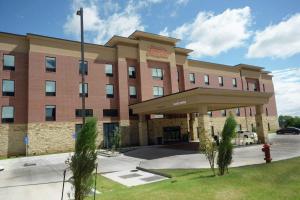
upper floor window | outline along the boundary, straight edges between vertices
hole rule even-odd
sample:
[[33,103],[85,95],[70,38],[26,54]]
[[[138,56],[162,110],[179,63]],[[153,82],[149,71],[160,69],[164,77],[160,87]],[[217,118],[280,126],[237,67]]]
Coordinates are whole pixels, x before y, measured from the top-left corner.
[[129,86],[129,92],[130,98],[137,98],[137,96],[136,87],[134,86]]
[[155,86],[153,88],[153,96],[155,97],[159,97],[164,95],[163,87]]
[[118,115],[118,109],[103,109],[103,116],[112,117],[117,117]]
[[15,70],[15,56],[11,55],[3,55],[3,69],[6,70]]
[[128,70],[129,78],[136,78],[136,70],[135,66],[129,66]]
[[237,79],[236,78],[232,78],[232,86],[236,88],[237,86]]
[[204,75],[204,81],[205,85],[209,85],[209,75]]
[[224,86],[223,77],[221,76],[218,77],[219,86],[222,86],[220,87]]
[[[93,115],[93,109],[85,109],[85,116],[88,117],[92,117]],[[75,112],[75,116],[78,117],[82,117],[83,115],[83,109],[76,109]]]
[[3,106],[2,109],[1,117],[2,119],[2,123],[13,123],[14,121],[14,107],[12,106]]
[[55,121],[56,119],[56,106],[52,105],[46,105],[45,110],[46,115],[45,118],[46,121]]
[[152,76],[154,79],[158,79],[162,80],[163,78],[163,73],[161,68],[152,68]]
[[193,73],[189,73],[189,79],[190,83],[196,84],[195,83],[195,74]]
[[46,71],[49,72],[56,72],[56,58],[54,57],[46,57],[45,59],[46,67]]
[[80,74],[85,73],[83,74],[88,75],[88,62],[86,61],[84,61],[84,64],[80,59],[79,64],[79,72]]
[[56,96],[56,82],[54,81],[46,81],[46,96]]
[[14,80],[3,80],[2,83],[2,95],[5,96],[14,96],[15,94],[15,85]]
[[85,97],[88,97],[88,83],[84,83],[84,88],[81,87],[83,86],[82,83],[80,83],[79,86],[79,96],[82,97],[83,95],[83,88],[84,90]]
[[114,88],[112,84],[107,84],[106,87],[106,96],[109,98],[113,98],[114,96]]
[[112,64],[105,64],[105,72],[106,76],[108,76],[112,77],[113,75],[113,69]]
[[221,110],[221,113],[224,118],[226,115],[227,115],[226,110]]
[[237,108],[236,111],[236,116],[240,116],[240,108]]

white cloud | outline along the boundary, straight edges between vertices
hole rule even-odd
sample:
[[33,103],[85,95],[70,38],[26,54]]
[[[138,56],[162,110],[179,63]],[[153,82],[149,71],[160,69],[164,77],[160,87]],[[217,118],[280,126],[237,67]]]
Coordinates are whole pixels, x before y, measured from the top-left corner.
[[188,0],[176,0],[176,4],[181,5],[185,5],[190,1]]
[[275,91],[277,105],[278,113],[282,115],[291,115],[296,116],[296,115],[300,116],[300,68],[287,68],[289,69],[273,71],[273,75],[274,75],[273,79]]
[[282,20],[279,24],[267,26],[264,30],[256,32],[255,36],[254,41],[250,46],[248,50],[247,57],[252,58],[272,57],[275,58],[286,58],[294,55],[300,52],[300,14],[295,14],[286,20]]
[[161,31],[160,30],[159,35],[168,36],[169,36],[169,32],[167,27],[166,27]]
[[[138,11],[142,9],[147,8],[154,4],[161,3],[163,0],[142,0],[137,2],[132,0],[128,1],[123,10],[118,3],[110,1],[104,1],[99,3],[100,0],[73,0],[71,7],[71,14],[68,15],[66,21],[64,25],[64,31],[68,34],[73,35],[79,39],[80,33],[80,29],[79,16],[76,15],[76,11],[81,5],[84,9],[84,28],[86,37],[86,41],[98,43],[103,44],[114,35],[128,36],[136,30],[144,30],[146,26],[142,25],[141,16]],[[101,12],[99,6],[103,6],[102,7]]]
[[247,38],[248,39],[251,33],[248,29],[251,22],[251,12],[249,7],[245,7],[238,9],[226,9],[223,13],[216,15],[211,12],[199,12],[194,21],[190,23],[186,23],[178,27],[174,30],[170,32],[171,36],[182,39],[186,42],[186,47],[194,50],[193,54],[195,57],[210,56],[215,56],[230,49],[242,46]]

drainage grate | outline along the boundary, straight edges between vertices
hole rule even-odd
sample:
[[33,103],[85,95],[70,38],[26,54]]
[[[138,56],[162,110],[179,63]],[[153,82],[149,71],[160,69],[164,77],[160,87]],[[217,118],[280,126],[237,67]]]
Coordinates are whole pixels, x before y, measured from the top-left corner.
[[142,175],[135,173],[132,174],[124,175],[118,177],[125,179],[138,177],[142,176]]
[[24,167],[35,166],[36,166],[36,163],[26,163],[25,162]]
[[162,177],[157,175],[155,175],[150,177],[144,178],[142,178],[140,179],[146,182],[150,182],[160,180],[162,179]]

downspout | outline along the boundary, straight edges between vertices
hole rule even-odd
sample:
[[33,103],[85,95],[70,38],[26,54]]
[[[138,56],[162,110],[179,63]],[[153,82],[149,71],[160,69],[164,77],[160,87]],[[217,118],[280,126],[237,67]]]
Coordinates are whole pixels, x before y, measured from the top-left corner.
[[[244,107],[245,120],[246,124],[246,129],[248,132],[248,123],[247,118],[246,107]],[[240,76],[242,88],[243,92],[244,90],[244,86],[243,82],[241,69],[239,69]]]

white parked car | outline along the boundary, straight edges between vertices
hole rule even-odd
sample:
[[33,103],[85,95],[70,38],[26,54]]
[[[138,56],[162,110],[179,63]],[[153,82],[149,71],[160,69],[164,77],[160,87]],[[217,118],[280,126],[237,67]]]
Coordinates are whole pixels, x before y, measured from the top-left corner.
[[243,130],[239,130],[241,131],[237,131],[237,137],[239,140],[243,140],[243,143],[247,145],[250,144],[254,144],[258,142],[258,138],[256,133],[254,132]]

